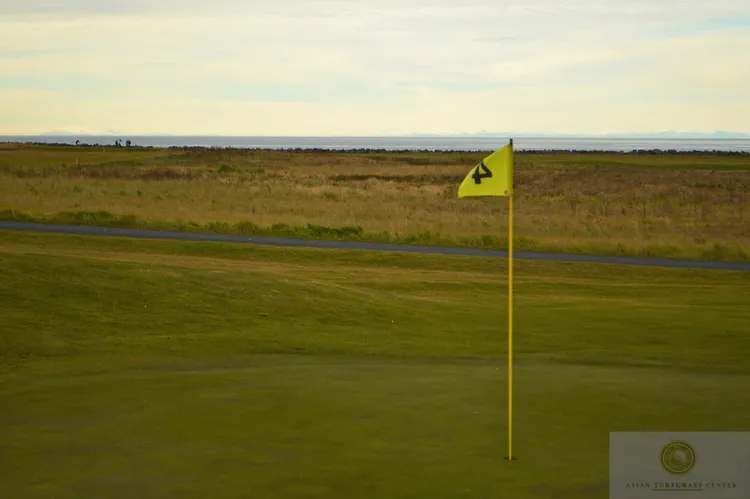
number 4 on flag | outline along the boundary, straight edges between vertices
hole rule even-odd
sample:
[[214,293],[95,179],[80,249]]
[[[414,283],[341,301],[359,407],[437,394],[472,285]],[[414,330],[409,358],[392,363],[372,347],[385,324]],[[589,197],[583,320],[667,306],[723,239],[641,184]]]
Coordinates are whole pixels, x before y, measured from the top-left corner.
[[[476,184],[481,184],[481,178],[490,178],[494,175],[485,165],[483,160],[476,168],[472,176]],[[480,173],[480,168],[482,169],[483,173]]]

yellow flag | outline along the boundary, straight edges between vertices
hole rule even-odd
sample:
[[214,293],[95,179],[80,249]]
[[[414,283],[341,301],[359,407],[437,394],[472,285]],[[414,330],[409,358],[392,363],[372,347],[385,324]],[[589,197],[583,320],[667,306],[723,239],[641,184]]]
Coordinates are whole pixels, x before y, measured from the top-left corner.
[[495,152],[486,158],[478,165],[470,171],[458,189],[458,198],[477,196],[513,196],[513,145],[509,144]]

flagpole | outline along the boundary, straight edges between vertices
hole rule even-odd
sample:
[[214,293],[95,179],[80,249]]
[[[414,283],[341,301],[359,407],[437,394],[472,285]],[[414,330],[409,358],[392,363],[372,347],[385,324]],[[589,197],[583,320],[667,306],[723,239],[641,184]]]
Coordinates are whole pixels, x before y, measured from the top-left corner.
[[[513,398],[512,394],[513,382],[513,321],[512,317],[513,307],[513,193],[512,190],[509,197],[509,223],[508,227],[509,261],[508,286],[508,460],[514,460],[512,452],[512,408]],[[511,152],[514,140],[510,139]]]
[[[513,141],[511,137],[509,146],[505,146],[488,156],[478,165],[469,172],[459,187],[458,192],[458,198],[473,196],[507,196],[509,200],[508,239],[509,252],[508,291],[508,454],[505,460],[516,460],[512,453],[512,444],[513,364],[513,269],[513,165],[514,161],[513,146]],[[494,175],[490,168],[494,169],[498,175]],[[484,185],[482,179],[490,179]]]

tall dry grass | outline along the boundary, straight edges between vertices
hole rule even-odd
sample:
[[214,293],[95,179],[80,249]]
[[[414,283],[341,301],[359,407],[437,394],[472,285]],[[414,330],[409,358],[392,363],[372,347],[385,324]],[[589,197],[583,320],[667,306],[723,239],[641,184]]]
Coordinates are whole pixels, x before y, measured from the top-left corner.
[[[501,198],[456,200],[457,185],[483,154],[471,153],[434,154],[426,153],[398,154],[376,153],[362,154],[205,150],[146,156],[120,163],[116,160],[76,167],[3,163],[0,151],[0,207],[44,214],[81,210],[102,211],[154,220],[187,220],[202,224],[215,221],[231,223],[247,221],[266,227],[274,224],[342,226],[361,226],[365,232],[385,232],[396,235],[430,232],[449,239],[471,236],[488,236],[502,242],[507,230],[507,199]],[[618,164],[622,157],[588,156],[578,164],[568,164],[571,156],[551,157],[518,155],[516,168],[515,231],[518,237],[540,242],[545,247],[568,247],[604,244],[638,249],[653,246],[672,247],[676,253],[699,255],[720,245],[741,256],[750,248],[750,172],[736,167],[750,167],[750,158],[730,158],[732,170],[683,169],[679,163],[717,165],[716,158],[656,158],[671,164],[644,168],[643,159],[633,158],[634,164]]]

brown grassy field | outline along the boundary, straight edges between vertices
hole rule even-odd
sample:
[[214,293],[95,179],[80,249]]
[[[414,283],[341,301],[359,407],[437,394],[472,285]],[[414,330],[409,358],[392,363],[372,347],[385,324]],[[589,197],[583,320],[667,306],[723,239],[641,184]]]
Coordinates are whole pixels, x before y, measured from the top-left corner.
[[[317,152],[209,149],[201,150],[32,146],[4,144],[0,149],[0,208],[4,219],[27,218],[75,222],[187,228],[195,230],[242,231],[242,225],[283,235],[311,235],[300,228],[309,225],[352,228],[337,235],[348,238],[507,248],[507,198],[456,199],[458,183],[486,153],[370,152]],[[527,154],[516,152],[514,228],[519,248],[596,253],[646,255],[731,260],[750,260],[750,156],[595,154]],[[101,212],[86,217],[64,212]]]

